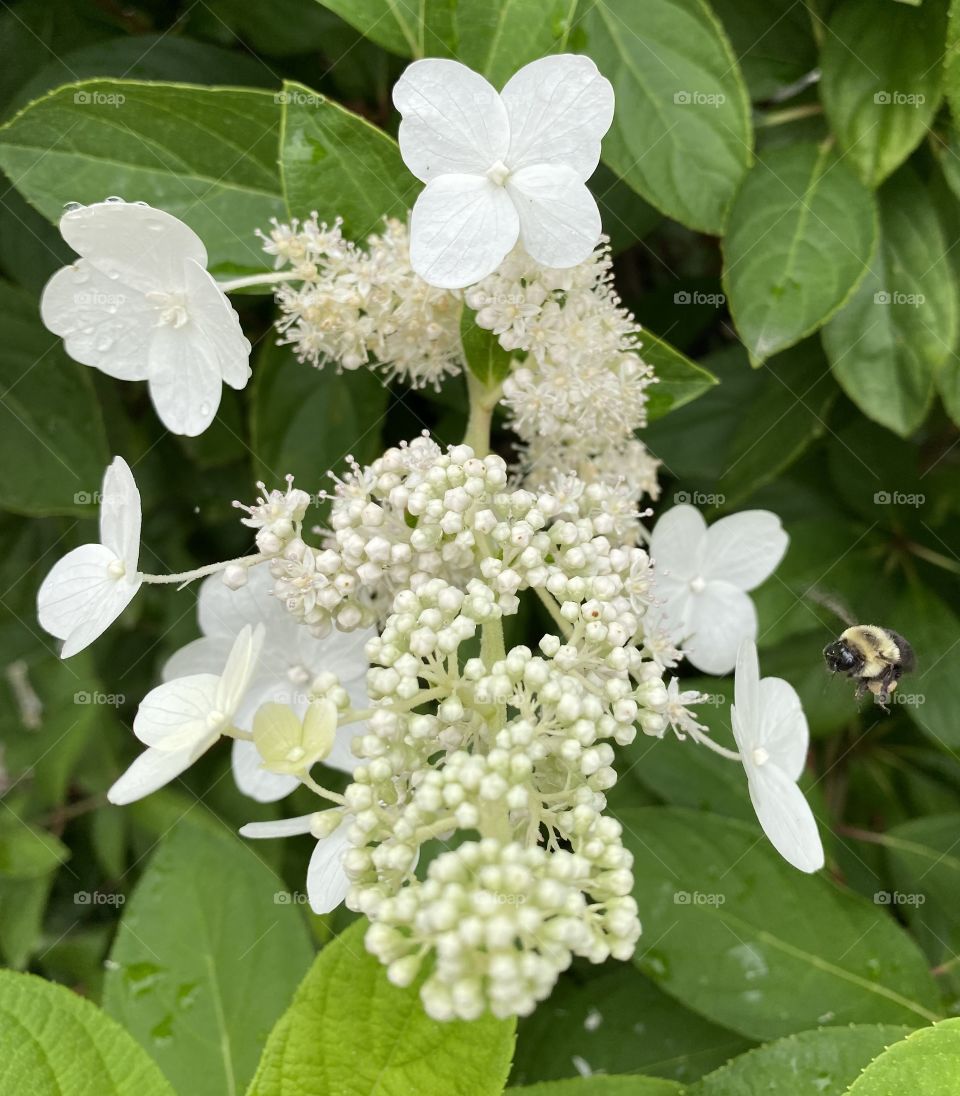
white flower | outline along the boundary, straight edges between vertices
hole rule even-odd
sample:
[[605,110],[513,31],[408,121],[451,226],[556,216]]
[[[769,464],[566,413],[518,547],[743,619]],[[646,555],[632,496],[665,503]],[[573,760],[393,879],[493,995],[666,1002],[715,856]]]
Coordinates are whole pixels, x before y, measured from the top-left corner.
[[166,682],[150,691],[141,703],[133,725],[134,734],[148,747],[108,791],[108,799],[115,804],[126,804],[142,798],[166,784],[184,771],[217,742],[221,735],[233,726],[238,709],[248,691],[263,643],[264,627],[247,625],[239,632],[220,673],[201,672]]
[[410,253],[413,269],[430,284],[445,288],[466,287],[493,272],[520,238],[528,254],[546,266],[565,269],[585,260],[601,237],[600,211],[585,184],[599,163],[601,140],[613,120],[614,90],[588,57],[565,54],[545,57],[521,68],[498,94],[484,78],[456,61],[426,58],[410,65],[393,89],[393,100],[403,117],[399,131],[400,153],[413,174],[427,184],[412,211]]
[[[272,593],[273,581],[266,566],[252,568],[247,585],[233,591],[217,575],[209,576],[201,586],[198,599],[199,626],[204,637],[191,642],[171,656],[162,672],[166,681],[201,671],[216,672],[224,661],[237,635],[247,626],[260,623],[265,629],[263,652],[233,721],[240,730],[252,730],[254,715],[262,703],[273,702],[289,706],[299,718],[305,715],[309,704],[308,691],[315,678],[323,672],[334,672],[356,708],[368,706],[365,678],[368,665],[363,646],[375,632],[366,630],[346,635],[337,632],[319,640],[308,632]],[[268,772],[261,765],[261,758],[253,742],[235,739],[232,751],[233,774],[240,790],[260,802],[270,802],[285,797],[300,784],[296,776]],[[365,733],[365,723],[356,723],[342,729],[325,764],[350,773],[357,762],[350,749],[354,735]]]
[[255,839],[290,836],[310,833],[318,840],[310,859],[307,872],[307,896],[312,910],[318,914],[330,913],[344,901],[351,885],[341,863],[348,844],[349,823],[343,822],[329,834],[328,812],[317,812],[313,814],[280,820],[245,824],[239,831],[242,836]]
[[140,543],[141,511],[140,495],[130,469],[121,457],[116,456],[104,475],[100,514],[100,543],[83,545],[70,552],[53,567],[44,580],[38,592],[38,619],[44,630],[65,641],[60,656],[66,658],[82,650],[101,635],[127,606],[141,585],[138,563]]
[[59,222],[62,236],[82,257],[53,275],[45,287],[41,301],[41,316],[47,328],[64,338],[66,350],[75,360],[121,380],[146,380],[159,417],[171,432],[195,437],[210,425],[220,403],[222,382],[240,390],[249,380],[249,343],[229,302],[206,269],[207,255],[202,241],[187,225],[165,212],[142,204],[112,200],[67,211]]
[[780,854],[795,867],[805,872],[816,872],[824,863],[824,852],[812,811],[796,783],[803,769],[809,744],[808,726],[798,695],[790,684],[779,678],[760,678],[756,646],[750,639],[739,645],[735,677],[735,702],[731,708],[732,727],[747,777],[751,800],[765,834]]
[[701,514],[692,506],[683,504],[674,507],[657,520],[649,547],[655,570],[653,593],[660,612],[652,614],[649,627],[660,627],[676,643],[681,642],[687,658],[695,667],[706,673],[723,674],[733,669],[741,641],[755,639],[757,631],[756,610],[747,593],[771,575],[785,553],[789,539],[775,513],[759,510],[745,511],[722,518],[708,528]]

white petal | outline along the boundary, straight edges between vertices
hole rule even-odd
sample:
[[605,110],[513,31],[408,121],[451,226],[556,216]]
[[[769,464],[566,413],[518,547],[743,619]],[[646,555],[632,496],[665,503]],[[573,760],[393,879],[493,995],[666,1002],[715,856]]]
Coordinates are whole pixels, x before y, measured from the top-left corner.
[[410,230],[410,259],[413,269],[429,284],[442,288],[462,288],[478,281],[493,272],[516,243],[519,232],[519,217],[513,202],[505,189],[480,176],[459,174],[442,176],[430,182],[418,197],[411,215]]
[[163,666],[161,674],[163,682],[198,674],[208,674],[219,676],[223,669],[232,645],[229,641],[216,639],[200,638],[189,643],[175,652]]
[[258,624],[255,628],[247,625],[240,631],[235,640],[217,688],[217,708],[232,719],[244,696],[247,691],[263,645],[265,630],[263,624]]
[[600,141],[612,123],[614,108],[614,93],[610,82],[601,74],[592,60],[584,55],[561,54],[544,57],[521,68],[507,83],[500,93],[508,114],[511,138],[506,161],[513,170],[542,162],[560,162],[573,169],[581,181],[587,180],[596,168],[600,158]]
[[193,230],[177,218],[161,210],[137,203],[117,202],[102,202],[66,212],[60,221],[60,231],[68,244],[105,274],[145,292],[156,289],[168,291],[183,286],[183,265],[189,258],[206,267],[207,255],[203,243]]
[[[736,667],[734,683],[734,710],[738,719],[734,723],[734,731],[741,754],[750,751],[758,744],[758,731],[760,724],[760,680],[758,656],[755,641],[746,638],[741,643],[736,656]],[[737,721],[741,725],[742,736],[737,736]]]
[[214,279],[203,266],[192,260],[188,260],[185,267],[187,300],[190,320],[202,329],[216,349],[218,368],[225,383],[236,389],[244,388],[251,375],[249,360],[251,345],[243,334],[238,315]]
[[196,759],[191,749],[187,748],[175,751],[165,751],[149,748],[138,756],[126,771],[108,790],[107,797],[110,802],[119,805],[124,805],[140,799],[164,786],[187,769]]
[[323,765],[351,775],[361,760],[353,752],[351,747],[353,741],[357,736],[365,734],[367,730],[366,723],[352,723],[345,726],[338,727],[333,747],[330,753],[323,761]]
[[148,350],[157,316],[156,310],[137,289],[110,279],[82,258],[73,265],[62,268],[51,277],[44,288],[40,303],[41,318],[47,328],[64,339],[65,348],[70,357],[84,365],[95,367],[110,376],[122,380],[144,380],[148,373]]
[[129,575],[134,575],[138,568],[141,528],[141,497],[130,468],[122,457],[117,456],[107,468],[102,485],[99,525],[101,543],[112,551],[123,562]]
[[349,825],[341,824],[330,836],[318,841],[310,860],[307,873],[307,893],[310,906],[315,913],[322,914],[331,912],[344,901],[350,888],[350,884],[343,867],[343,855],[348,846]]
[[651,536],[650,553],[657,574],[663,572],[679,580],[690,580],[703,573],[707,526],[700,512],[694,507],[687,504],[680,504],[667,511],[658,519]]
[[802,871],[812,873],[824,866],[824,851],[812,810],[797,785],[774,765],[768,764],[754,771],[748,781],[751,800],[763,830],[773,846],[791,865]]
[[366,643],[378,634],[375,628],[360,629],[346,633],[335,630],[322,638],[313,637],[305,628],[298,626],[299,650],[301,662],[315,672],[328,671],[336,674],[341,684],[349,692],[352,705],[360,709],[369,705],[366,689],[366,675],[370,665],[365,652]]
[[241,826],[239,833],[243,836],[254,839],[261,839],[292,836],[307,834],[311,832],[311,824],[315,814],[310,814],[284,819],[250,823]]
[[773,572],[785,553],[789,540],[777,515],[768,511],[754,510],[740,512],[723,518],[712,525],[707,532],[706,560],[704,573],[707,578],[721,579],[747,591],[756,587]]
[[295,637],[301,632],[308,634],[272,593],[274,582],[268,566],[255,566],[249,570],[247,583],[235,591],[225,585],[221,575],[210,575],[201,585],[198,598],[198,619],[202,634],[232,641],[245,625],[262,623],[270,635],[271,647],[275,646],[278,632],[284,632],[284,639]]
[[196,674],[164,683],[151,690],[141,702],[133,724],[134,734],[147,745],[167,751],[198,750],[197,757],[216,740],[223,727],[222,713],[217,704],[219,677],[209,674]]
[[759,683],[759,718],[755,731],[755,742],[766,750],[772,762],[792,780],[797,781],[803,770],[809,746],[809,729],[800,699],[794,688],[787,682],[778,678],[764,678]]
[[272,773],[262,767],[260,755],[254,743],[239,739],[234,741],[231,754],[231,762],[234,778],[238,787],[241,792],[258,802],[265,803],[274,802],[286,797],[300,785],[298,777],[282,774]]
[[573,169],[561,164],[535,164],[514,172],[507,181],[506,188],[517,208],[520,220],[520,238],[526,250],[537,262],[551,268],[566,268],[574,266],[588,258],[599,241],[602,229],[600,214],[595,199]]
[[73,550],[55,564],[42,583],[38,593],[38,618],[42,627],[51,634],[66,641],[60,655],[65,659],[80,651],[100,636],[127,606],[139,588],[141,579],[128,573],[119,579],[110,576],[107,568],[118,562],[115,554],[104,546],[90,544]]
[[735,667],[739,645],[746,639],[755,640],[757,628],[756,612],[750,597],[737,588],[722,582],[709,582],[703,591],[691,597],[687,614],[689,633],[683,644],[683,649],[690,663],[703,672],[713,674],[726,674]]
[[161,421],[173,433],[192,437],[201,434],[212,422],[220,402],[222,382],[215,346],[192,320],[180,327],[165,325],[156,328],[149,349],[149,388],[151,397]]
[[481,76],[460,63],[451,60],[430,58],[410,64],[393,88],[393,102],[402,115],[398,137],[401,154],[407,166],[418,179],[428,182],[444,174],[483,174],[506,155],[510,140],[506,109],[495,89]]

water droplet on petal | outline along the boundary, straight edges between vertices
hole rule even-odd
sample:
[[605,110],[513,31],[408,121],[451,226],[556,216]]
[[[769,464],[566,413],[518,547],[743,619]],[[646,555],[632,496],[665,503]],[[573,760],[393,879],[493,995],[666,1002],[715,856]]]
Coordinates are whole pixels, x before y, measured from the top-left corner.
[[73,213],[84,208],[83,203],[72,201],[64,204],[64,213]]
[[121,197],[117,196],[108,196],[105,200],[105,202],[115,204],[125,204],[125,199]]
[[211,414],[211,405],[205,401],[201,403],[199,410],[201,415],[205,417]]

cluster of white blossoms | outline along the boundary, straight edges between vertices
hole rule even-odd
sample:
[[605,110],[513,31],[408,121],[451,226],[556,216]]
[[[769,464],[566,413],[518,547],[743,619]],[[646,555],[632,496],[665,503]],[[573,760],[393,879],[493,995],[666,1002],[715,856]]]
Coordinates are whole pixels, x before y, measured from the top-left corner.
[[382,232],[369,235],[365,249],[344,238],[339,220],[331,226],[318,222],[316,213],[302,223],[276,224],[264,240],[264,251],[276,257],[276,267],[292,279],[276,289],[276,299],[282,315],[277,322],[281,343],[290,344],[299,359],[318,367],[330,363],[350,371],[367,365],[415,387],[440,384],[444,377],[461,372],[462,358],[459,328],[461,305],[458,295],[432,286],[415,274],[410,264],[407,225],[395,219],[386,219]]
[[[307,815],[243,826],[247,838],[310,836],[315,843],[307,875],[308,898],[318,914],[345,903],[369,919],[366,943],[398,985],[419,981],[424,1008],[439,1020],[528,1014],[574,959],[629,959],[641,931],[636,880],[620,823],[607,813],[607,794],[616,782],[617,751],[638,734],[691,740],[743,764],[759,822],[782,855],[805,872],[823,866],[823,850],[812,813],[797,785],[807,752],[807,725],[795,691],[784,681],[760,678],[751,590],[771,574],[787,546],[776,515],[758,510],[726,517],[710,528],[690,506],[670,509],[645,540],[638,499],[657,496],[656,463],[633,433],[643,423],[651,371],[640,358],[640,330],[613,291],[595,203],[586,188],[613,108],[612,90],[589,59],[556,55],[523,68],[500,93],[456,61],[416,61],[397,86],[401,151],[426,186],[408,227],[392,219],[361,248],[317,218],[276,226],[264,241],[279,269],[217,286],[205,271],[202,244],[176,219],[113,203],[65,219],[65,231],[84,258],[55,276],[45,297],[45,314],[74,356],[115,376],[148,380],[159,412],[174,430],[198,433],[214,415],[221,384],[245,384],[248,346],[223,292],[254,284],[278,285],[281,337],[312,365],[380,369],[416,388],[467,369],[460,329],[466,307],[512,358],[504,382],[469,376],[470,416],[465,443],[443,448],[425,434],[334,480],[333,493],[314,496],[288,482],[241,507],[255,543],[251,554],[172,576],[140,572],[141,501],[131,468],[117,457],[105,475],[99,542],[75,548],[53,567],[39,590],[39,620],[71,656],[91,643],[122,613],[144,584],[205,581],[198,596],[201,637],[174,654],[137,713],[132,730],[145,748],[109,790],[111,802],[131,803],[181,776],[199,758],[229,738],[237,786],[257,801],[275,801],[302,785],[316,794],[319,808]],[[715,744],[691,708],[706,698],[667,674],[685,652],[701,670],[737,672],[731,720],[738,751]],[[518,477],[489,446],[492,409],[500,400],[523,447]],[[524,601],[551,621],[530,645],[505,643]],[[117,271],[130,296],[101,307],[75,298],[87,281],[102,289]],[[328,527],[311,534],[304,522],[314,502],[329,502]],[[349,774],[342,793],[320,784],[321,765]]]
[[613,291],[609,249],[602,245],[585,261],[569,269],[542,268],[520,249],[511,253],[495,273],[465,292],[466,303],[476,311],[476,323],[494,333],[505,350],[521,353],[522,359],[504,381],[504,401],[513,428],[528,445],[541,445],[528,462],[542,463],[544,441],[551,447],[550,459],[560,467],[569,468],[572,461],[593,459],[611,448],[636,443],[633,433],[646,423],[647,389],[654,379],[652,371],[640,358],[640,327]]

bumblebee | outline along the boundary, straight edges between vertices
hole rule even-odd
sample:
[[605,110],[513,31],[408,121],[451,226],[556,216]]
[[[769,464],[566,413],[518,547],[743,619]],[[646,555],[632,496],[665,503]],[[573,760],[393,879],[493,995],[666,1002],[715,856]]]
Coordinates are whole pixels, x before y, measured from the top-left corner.
[[857,699],[869,690],[880,705],[886,707],[890,694],[895,690],[902,675],[915,669],[915,655],[909,642],[896,632],[876,625],[855,625],[846,629],[838,639],[824,648],[823,654],[826,665],[832,672],[840,672],[857,681]]

